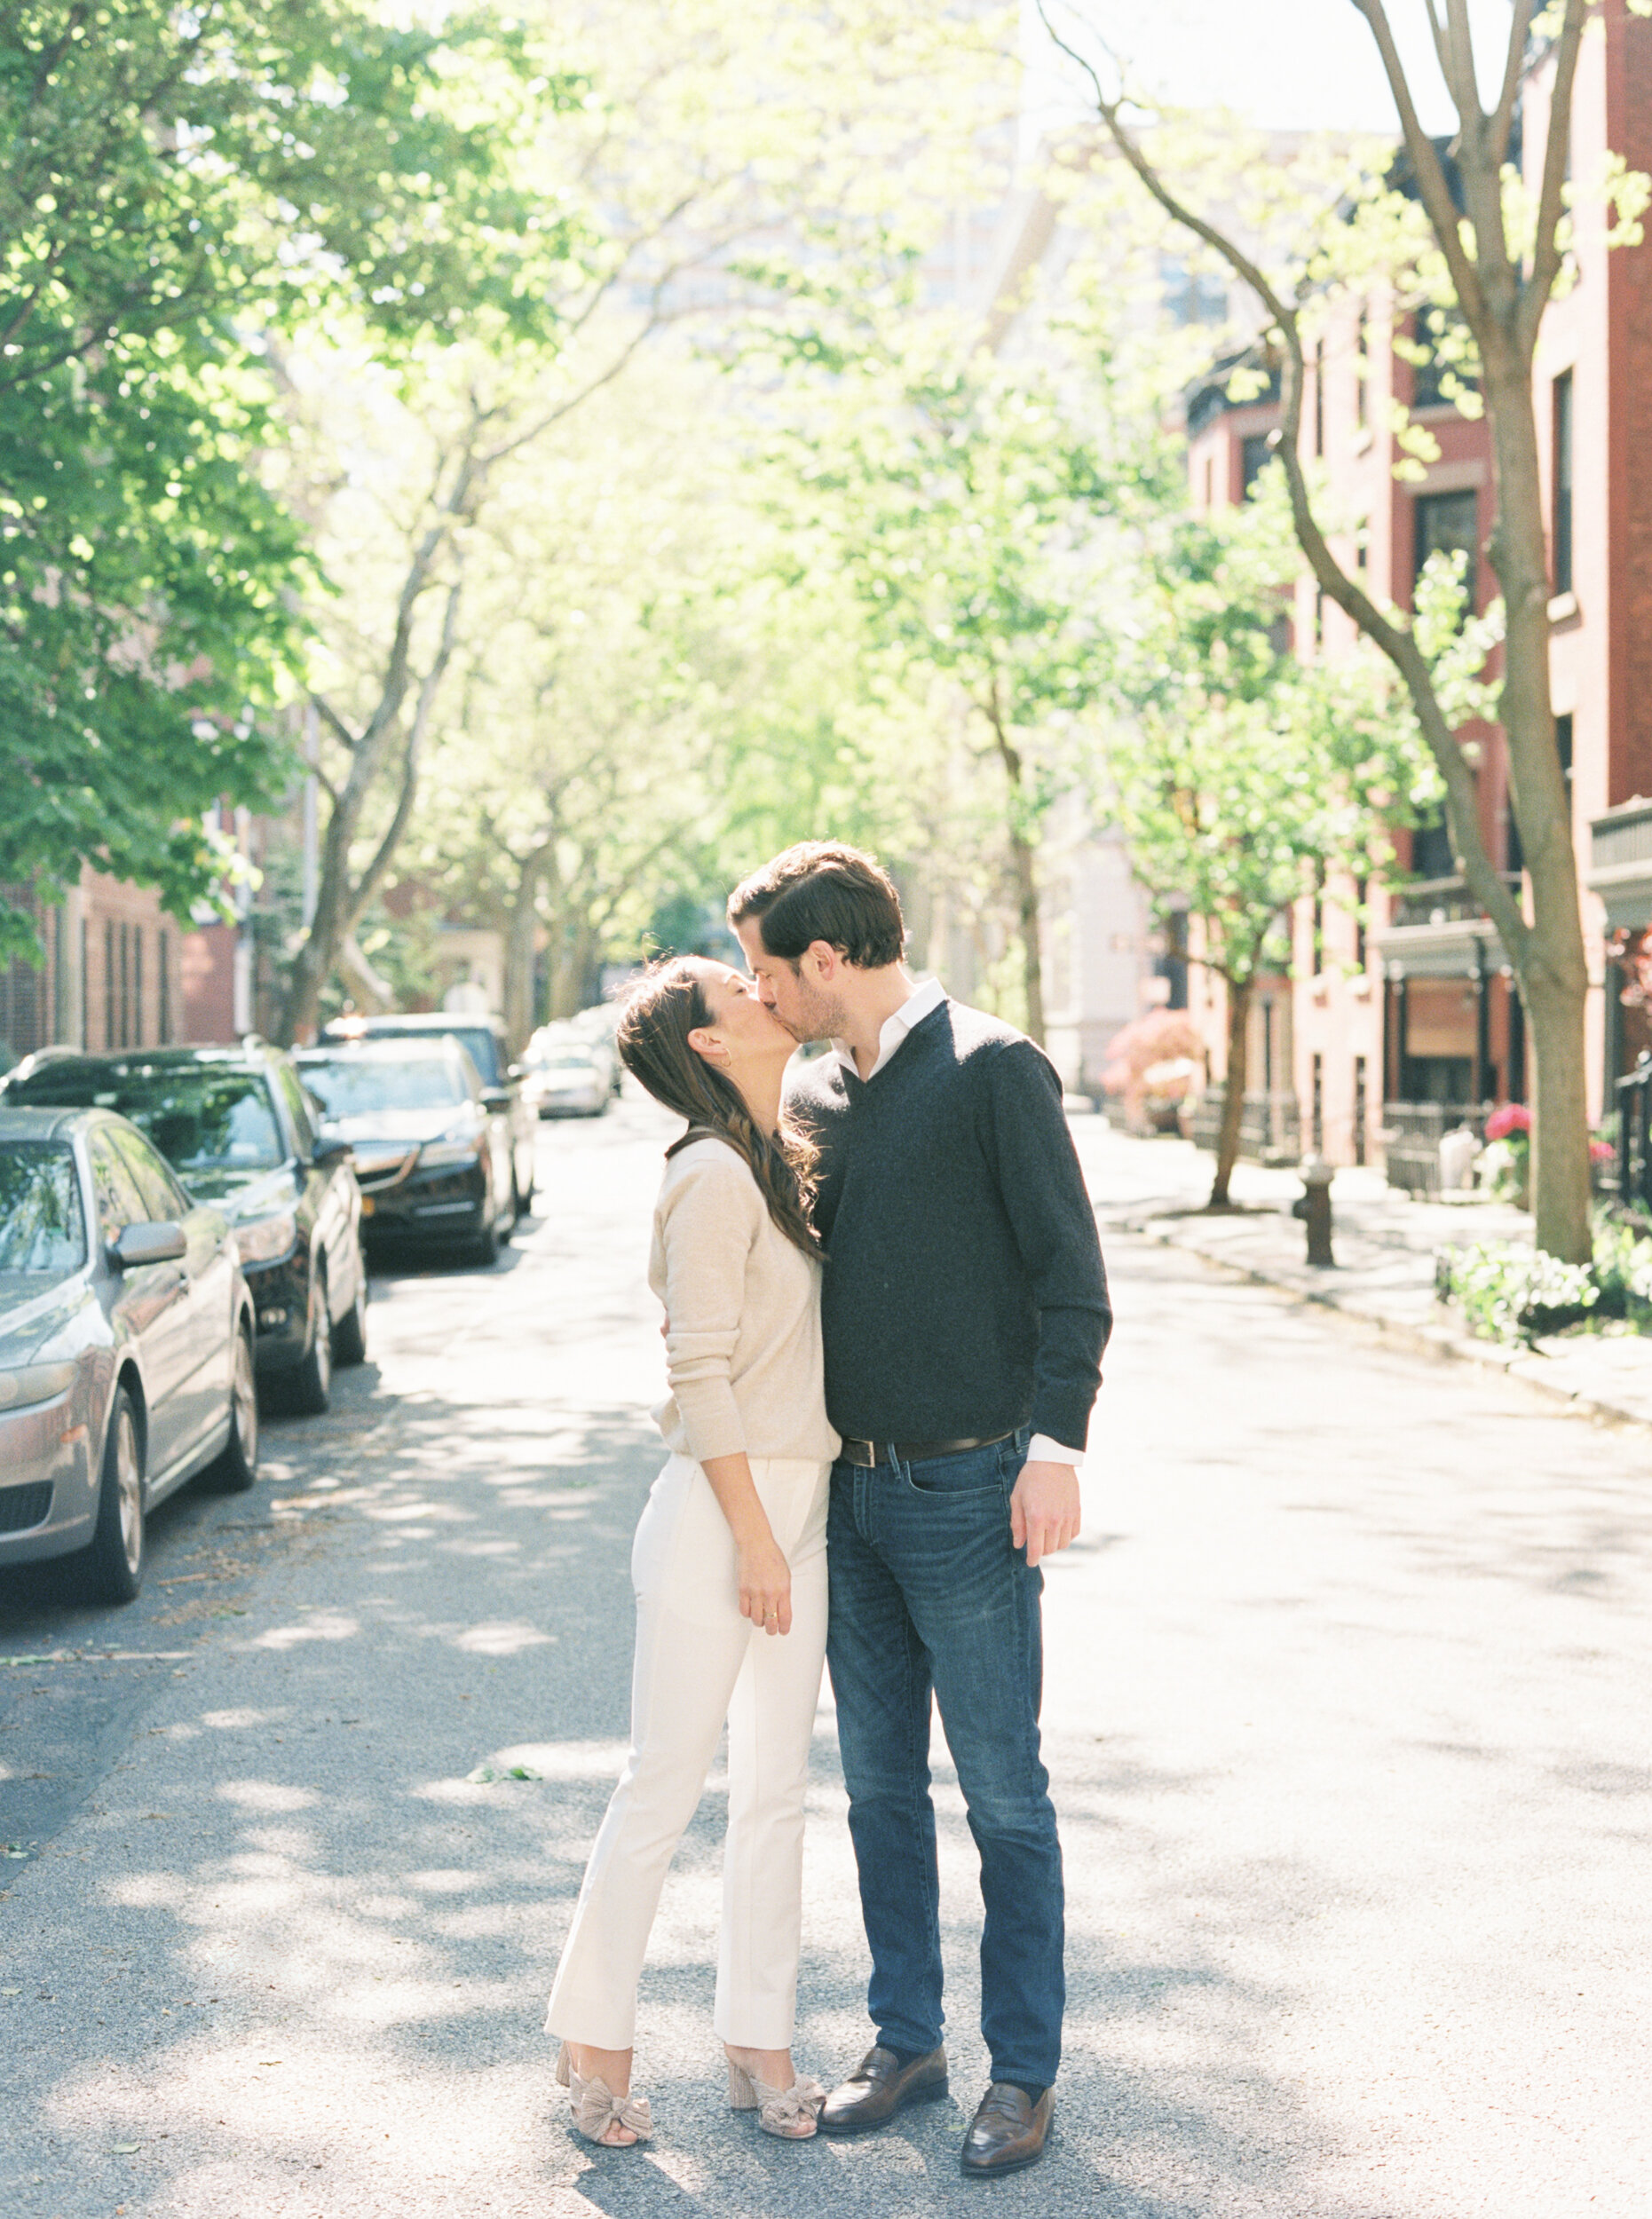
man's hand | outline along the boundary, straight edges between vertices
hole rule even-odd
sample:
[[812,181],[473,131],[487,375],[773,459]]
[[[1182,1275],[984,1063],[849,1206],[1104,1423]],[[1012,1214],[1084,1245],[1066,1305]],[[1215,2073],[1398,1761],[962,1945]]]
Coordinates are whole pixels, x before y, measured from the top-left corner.
[[1081,1502],[1078,1472],[1074,1466],[1062,1462],[1030,1461],[1024,1465],[1010,1497],[1012,1540],[1016,1548],[1024,1548],[1029,1568],[1037,1566],[1042,1557],[1058,1552],[1076,1539],[1081,1522]]

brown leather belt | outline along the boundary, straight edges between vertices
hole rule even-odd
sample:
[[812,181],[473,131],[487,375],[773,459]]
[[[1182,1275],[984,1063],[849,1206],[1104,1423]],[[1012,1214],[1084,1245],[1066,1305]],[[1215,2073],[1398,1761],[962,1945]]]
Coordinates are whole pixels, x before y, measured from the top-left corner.
[[905,1463],[915,1463],[956,1455],[996,1445],[1013,1437],[1011,1432],[990,1438],[922,1443],[897,1443],[844,1437],[841,1452],[842,1459],[862,1468],[873,1468],[890,1458]]

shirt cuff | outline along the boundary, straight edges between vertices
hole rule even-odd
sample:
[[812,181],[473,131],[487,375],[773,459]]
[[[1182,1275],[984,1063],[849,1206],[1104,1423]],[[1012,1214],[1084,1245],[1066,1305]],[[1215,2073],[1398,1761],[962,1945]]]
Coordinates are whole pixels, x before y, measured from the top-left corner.
[[1071,1465],[1076,1471],[1081,1470],[1084,1460],[1084,1452],[1057,1442],[1048,1436],[1038,1433],[1032,1437],[1027,1452],[1027,1461],[1049,1461]]

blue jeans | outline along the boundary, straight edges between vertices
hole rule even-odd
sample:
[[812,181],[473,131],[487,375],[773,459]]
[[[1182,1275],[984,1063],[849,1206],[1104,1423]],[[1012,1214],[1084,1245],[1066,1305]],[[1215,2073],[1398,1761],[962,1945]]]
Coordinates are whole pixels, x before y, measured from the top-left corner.
[[1008,1498],[1025,1457],[1030,1428],[996,1446],[913,1465],[892,1459],[872,1470],[839,1461],[833,1469],[826,1538],[830,1601],[827,1646],[865,1923],[873,1959],[868,2005],[881,2043],[908,2053],[925,2054],[940,2043],[944,2020],[936,1836],[929,1771],[931,1698],[937,1702],[980,1858],[984,1923],[981,1951],[982,2026],[995,2079],[1046,2086],[1056,2078],[1064,1997],[1063,1878],[1055,1820],[1039,1749],[1042,1576],[1011,1544]]

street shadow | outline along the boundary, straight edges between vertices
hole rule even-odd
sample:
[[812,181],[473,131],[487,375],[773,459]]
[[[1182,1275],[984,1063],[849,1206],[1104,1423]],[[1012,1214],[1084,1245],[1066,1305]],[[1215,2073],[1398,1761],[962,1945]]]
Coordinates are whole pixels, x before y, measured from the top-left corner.
[[[264,2219],[338,2210],[473,2214],[501,2182],[577,2195],[613,2219],[815,2219],[824,2203],[877,2217],[979,2209],[957,2154],[987,2066],[977,2034],[979,1909],[974,1848],[938,1733],[936,1769],[953,2095],[863,2142],[784,2145],[729,2112],[711,2017],[726,1782],[719,1762],[669,1877],[642,1988],[640,2072],[659,2125],[648,2151],[610,2159],[570,2134],[542,2028],[544,2000],[589,1851],[624,1750],[631,1628],[628,1544],[660,1447],[635,1407],[547,1410],[537,1394],[496,1395],[479,1440],[472,1405],[434,1386],[403,1397],[376,1440],[374,1398],[273,1450],[269,1516],[297,1552],[324,1535],[344,1600],[281,1606],[279,1576],[255,1631],[224,1631],[170,1704],[139,1791],[107,1779],[72,1922],[30,1912],[26,1873],[15,1959],[31,2037],[12,2063],[18,2117],[35,2121],[19,2164],[39,2173],[42,2219],[90,2219],[115,2207],[255,2212]],[[1200,1871],[1205,1933],[1178,1951],[1141,1954],[1103,1924],[1075,1918],[1069,1953],[1071,2005],[1058,2128],[1032,2207],[1190,2219],[1218,2207],[1371,2219],[1369,2209],[1313,2187],[1324,2135],[1300,2097],[1259,2066],[1259,2031],[1292,1999],[1234,1973],[1211,1940],[1266,1925],[1300,1894],[1306,1876],[1285,1859]],[[803,2067],[835,2079],[866,2046],[865,1945],[844,1884],[843,1789],[826,1704],[816,1743],[797,2054]],[[1069,1867],[1089,1870],[1152,1833],[1160,1799],[1204,1791],[1202,1773],[1157,1765],[1142,1749],[1060,1750],[1057,1790]],[[1167,2023],[1199,2023],[1202,2061],[1166,2072],[1149,2057]],[[1172,1927],[1182,1881],[1166,1875],[1160,1908]]]

